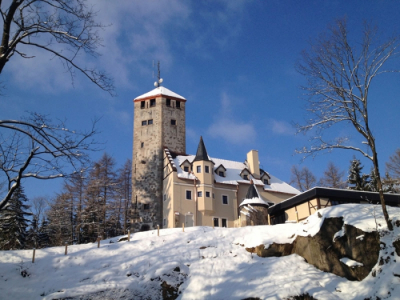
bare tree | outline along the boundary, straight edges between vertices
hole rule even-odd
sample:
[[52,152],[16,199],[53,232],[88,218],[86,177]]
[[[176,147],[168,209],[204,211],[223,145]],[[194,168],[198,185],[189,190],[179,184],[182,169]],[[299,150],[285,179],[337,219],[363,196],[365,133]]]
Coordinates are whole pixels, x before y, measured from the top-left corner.
[[389,161],[390,162],[386,162],[386,169],[390,176],[398,180],[400,180],[400,149],[397,149],[394,154],[390,156]]
[[290,183],[296,185],[301,192],[303,192],[312,188],[315,187],[316,182],[316,178],[315,177],[312,173],[307,167],[303,167],[301,170],[296,166],[292,166],[291,171],[292,174]]
[[[377,180],[383,213],[389,230],[393,229],[386,207],[381,183],[375,138],[370,127],[368,105],[369,92],[374,78],[382,74],[396,71],[385,68],[389,59],[394,57],[398,54],[397,50],[399,43],[398,37],[392,37],[382,42],[376,28],[367,23],[364,24],[364,29],[361,41],[351,44],[349,40],[349,34],[345,20],[338,20],[328,31],[325,35],[320,36],[311,47],[309,51],[303,51],[301,61],[298,66],[299,72],[307,78],[307,85],[303,88],[309,94],[308,111],[312,116],[304,125],[297,125],[299,132],[307,132],[314,129],[317,135],[313,138],[314,144],[309,148],[304,147],[297,152],[309,155],[314,155],[320,151],[336,149],[347,149],[359,152],[372,161]],[[325,140],[322,135],[324,131],[334,125],[346,123],[365,139],[366,148],[349,144],[347,137],[340,137],[335,140]]]
[[14,0],[10,1],[0,1],[0,12],[3,20],[2,37],[0,48],[0,75],[5,66],[15,54],[27,59],[33,59],[33,55],[29,53],[31,48],[37,48],[48,53],[53,57],[59,58],[73,80],[76,70],[84,75],[102,89],[112,94],[114,89],[112,80],[106,74],[91,67],[82,66],[77,60],[81,51],[95,57],[99,56],[97,50],[102,41],[99,32],[104,26],[95,21],[96,12],[88,5],[86,0]]
[[319,180],[319,185],[324,187],[328,187],[342,189],[346,188],[346,184],[345,180],[343,180],[344,175],[344,171],[339,171],[339,169],[333,162],[329,162],[327,168],[324,172],[324,173],[323,177]]
[[96,133],[94,128],[96,121],[94,121],[92,129],[87,132],[78,132],[67,129],[62,122],[55,125],[47,118],[38,114],[32,114],[27,120],[0,120],[0,182],[6,181],[7,187],[5,190],[5,195],[0,196],[0,211],[4,208],[14,192],[20,185],[22,179],[31,178],[46,180],[63,177],[81,171],[88,160],[87,153],[88,150],[95,150],[95,143],[92,138]]

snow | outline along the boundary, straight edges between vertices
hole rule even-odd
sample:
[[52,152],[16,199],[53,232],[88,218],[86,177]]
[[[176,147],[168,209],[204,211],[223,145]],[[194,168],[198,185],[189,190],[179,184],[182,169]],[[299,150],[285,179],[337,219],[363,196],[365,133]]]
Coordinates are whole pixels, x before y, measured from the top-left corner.
[[[353,281],[319,270],[306,263],[304,259],[297,255],[281,257],[262,258],[246,251],[244,247],[254,247],[262,244],[267,247],[273,243],[290,243],[299,235],[316,235],[325,217],[343,217],[344,222],[366,231],[376,230],[376,222],[381,233],[381,239],[388,247],[381,250],[381,256],[386,256],[393,251],[392,242],[400,237],[400,228],[395,226],[395,231],[387,233],[385,223],[379,206],[364,204],[346,204],[318,210],[322,218],[314,214],[301,223],[231,228],[189,227],[183,233],[181,228],[161,229],[159,237],[156,230],[132,234],[130,242],[125,241],[117,243],[118,237],[102,241],[99,249],[97,243],[68,246],[68,255],[64,255],[64,246],[36,250],[36,261],[32,263],[32,250],[0,251],[0,299],[61,299],[65,298],[78,299],[80,295],[86,295],[95,293],[93,299],[155,299],[162,299],[160,285],[163,281],[179,287],[180,294],[178,299],[242,299],[252,297],[258,297],[262,299],[282,299],[291,296],[307,293],[317,299],[360,299],[380,297],[382,299],[400,299],[400,278],[396,274],[400,274],[400,259],[395,252],[391,262],[374,266],[375,278],[371,273],[361,282]],[[393,221],[400,220],[400,208],[387,207]],[[21,271],[26,271],[28,277],[21,276]],[[343,263],[350,263],[348,259]]]
[[176,98],[184,100],[186,100],[185,98],[166,88],[162,86],[156,88],[151,91],[141,95],[135,98],[134,100],[137,100],[154,96],[157,96],[161,94],[165,96],[173,97]]
[[363,264],[346,257],[340,259],[341,262],[349,267],[353,268],[363,266]]
[[[225,177],[222,177],[215,173],[214,174],[214,178],[216,182],[221,183],[234,185],[238,185],[238,183],[250,183],[250,180],[244,180],[240,175],[242,170],[247,167],[245,163],[215,158],[210,158],[214,163],[214,172],[221,164],[226,168]],[[254,185],[262,185],[266,191],[294,194],[296,195],[300,193],[298,190],[281,180],[270,174],[268,175],[271,177],[270,181],[270,185],[265,185],[261,180],[253,179]],[[179,178],[190,179],[195,179],[195,176],[185,171],[180,167],[182,163],[186,160],[190,162],[194,161],[195,155],[187,155],[185,156],[178,156],[173,160],[177,168],[177,174]]]

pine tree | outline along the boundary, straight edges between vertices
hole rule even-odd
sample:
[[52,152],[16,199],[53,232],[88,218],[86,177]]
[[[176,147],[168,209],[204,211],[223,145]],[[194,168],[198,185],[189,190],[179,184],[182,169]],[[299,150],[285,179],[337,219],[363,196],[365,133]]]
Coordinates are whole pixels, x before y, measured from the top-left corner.
[[47,219],[43,218],[41,224],[40,228],[39,226],[38,243],[38,248],[45,248],[50,246],[50,241],[48,224],[49,224]]
[[370,176],[366,174],[361,174],[363,167],[361,164],[360,160],[353,158],[349,171],[348,181],[349,185],[349,189],[356,190],[369,190],[369,178]]
[[21,186],[16,189],[6,207],[1,211],[0,216],[0,249],[5,250],[24,249],[27,243],[27,228],[30,222],[26,217],[33,215],[28,212],[29,206],[23,203],[27,202],[27,198]]

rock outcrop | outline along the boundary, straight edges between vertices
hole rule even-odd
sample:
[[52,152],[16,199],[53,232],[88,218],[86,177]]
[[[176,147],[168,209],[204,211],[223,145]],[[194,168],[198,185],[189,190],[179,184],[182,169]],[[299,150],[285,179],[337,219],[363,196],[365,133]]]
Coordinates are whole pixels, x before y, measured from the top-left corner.
[[[295,240],[292,244],[272,244],[267,249],[262,245],[252,248],[246,248],[247,251],[255,253],[260,257],[283,256],[289,255],[295,253],[303,257],[309,263],[313,265],[320,270],[333,273],[339,276],[345,277],[350,280],[362,280],[368,275],[378,260],[380,248],[379,235],[377,232],[365,232],[351,225],[343,225],[343,218],[329,218],[324,220],[320,230],[315,236],[310,237],[297,236]],[[344,258],[354,261],[355,266],[349,266],[339,260]],[[344,231],[335,238],[335,234],[343,230]]]

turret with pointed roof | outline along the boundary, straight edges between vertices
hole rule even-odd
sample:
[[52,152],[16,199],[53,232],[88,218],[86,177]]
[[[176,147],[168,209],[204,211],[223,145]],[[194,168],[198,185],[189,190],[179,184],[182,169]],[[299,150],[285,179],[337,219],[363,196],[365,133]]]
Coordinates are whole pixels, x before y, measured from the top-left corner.
[[202,136],[201,135],[196,155],[193,161],[193,162],[198,161],[211,161],[208,156],[208,154],[202,138]]

